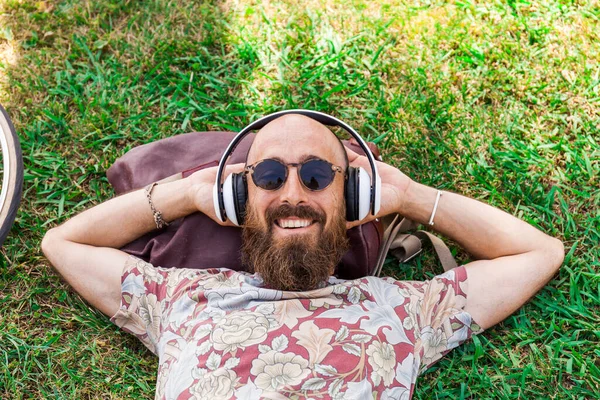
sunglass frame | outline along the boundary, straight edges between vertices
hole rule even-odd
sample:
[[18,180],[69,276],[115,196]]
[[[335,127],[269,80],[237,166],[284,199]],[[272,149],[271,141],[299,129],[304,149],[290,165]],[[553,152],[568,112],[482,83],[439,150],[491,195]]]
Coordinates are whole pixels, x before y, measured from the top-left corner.
[[[314,157],[306,160],[300,163],[286,163],[274,158],[269,158],[260,160],[244,168],[244,175],[251,174],[254,184],[260,189],[268,191],[274,191],[279,189],[284,186],[287,181],[289,174],[289,167],[295,167],[300,181],[307,190],[318,192],[327,189],[333,182],[335,178],[335,173],[343,173],[345,178],[345,172],[344,168],[333,164],[325,160]],[[283,181],[278,187],[271,189],[265,188],[256,183],[254,176],[254,169],[260,164],[267,161],[273,161],[285,167],[285,175]],[[330,182],[322,188],[318,189],[312,189],[306,185],[301,175],[302,167],[306,164],[313,161],[320,161],[326,163],[331,167],[332,173]]]

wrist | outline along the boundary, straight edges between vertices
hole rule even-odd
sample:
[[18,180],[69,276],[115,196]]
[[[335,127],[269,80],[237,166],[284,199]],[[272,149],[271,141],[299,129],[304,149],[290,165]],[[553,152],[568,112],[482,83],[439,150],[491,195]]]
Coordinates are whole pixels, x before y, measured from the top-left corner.
[[189,179],[185,178],[179,180],[157,185],[152,193],[152,199],[156,209],[161,212],[163,219],[168,222],[182,217],[197,211],[191,193],[191,185]]
[[415,185],[418,185],[418,183],[414,181],[400,171],[398,170],[398,174],[393,183],[395,189],[396,195],[396,200],[395,204],[394,211],[395,212],[401,215],[405,215],[405,211],[407,207],[410,195]]
[[426,224],[429,222],[433,208],[434,207],[437,194],[437,190],[426,185],[411,180],[403,197],[400,211],[398,213],[418,223]]
[[185,186],[185,201],[189,206],[193,208],[194,212],[200,211],[201,213],[205,211],[201,209],[202,205],[198,201],[199,195],[202,191],[203,183],[194,182],[190,177],[187,177],[182,180],[186,181]]

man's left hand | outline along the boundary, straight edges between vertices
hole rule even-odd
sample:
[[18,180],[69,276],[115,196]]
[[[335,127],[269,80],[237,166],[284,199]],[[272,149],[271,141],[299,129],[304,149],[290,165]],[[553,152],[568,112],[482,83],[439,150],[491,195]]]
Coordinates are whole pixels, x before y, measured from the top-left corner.
[[[381,206],[377,215],[370,214],[362,220],[358,221],[347,222],[347,229],[366,223],[378,218],[394,213],[400,213],[402,209],[402,205],[406,192],[412,181],[409,177],[396,168],[383,162],[376,161],[377,170],[381,178]],[[370,175],[371,169],[368,158],[360,155],[350,149],[346,148],[349,161],[351,167],[363,167]],[[372,181],[375,178],[371,177]]]

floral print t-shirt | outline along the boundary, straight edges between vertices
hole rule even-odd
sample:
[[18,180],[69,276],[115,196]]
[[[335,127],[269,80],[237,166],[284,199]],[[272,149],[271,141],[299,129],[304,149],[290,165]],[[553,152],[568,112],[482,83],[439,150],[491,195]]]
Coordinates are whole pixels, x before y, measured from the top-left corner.
[[417,375],[481,329],[464,310],[467,292],[467,277],[464,267],[459,267],[425,282],[400,281],[390,278],[367,277],[349,281],[330,278],[327,287],[305,292],[284,292],[261,287],[260,276],[226,269],[173,269],[158,268],[130,255],[123,271],[121,307],[110,321],[138,337],[160,359],[155,399],[374,399],[411,399]]

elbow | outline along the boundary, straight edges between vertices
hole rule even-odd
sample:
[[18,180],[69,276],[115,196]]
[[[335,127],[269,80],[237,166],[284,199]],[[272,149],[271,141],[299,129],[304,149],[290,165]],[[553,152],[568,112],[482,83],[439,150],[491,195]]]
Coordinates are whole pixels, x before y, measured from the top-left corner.
[[47,259],[51,261],[53,255],[57,249],[58,245],[58,241],[59,235],[57,232],[57,228],[53,228],[48,230],[44,236],[41,243],[41,249],[44,255]]
[[41,248],[42,252],[46,258],[48,258],[49,252],[52,246],[51,247],[52,228],[51,230],[47,231],[42,240],[41,244]]
[[549,245],[546,251],[550,258],[552,267],[556,273],[563,263],[565,256],[565,249],[564,245],[562,241],[556,238],[551,238]]

